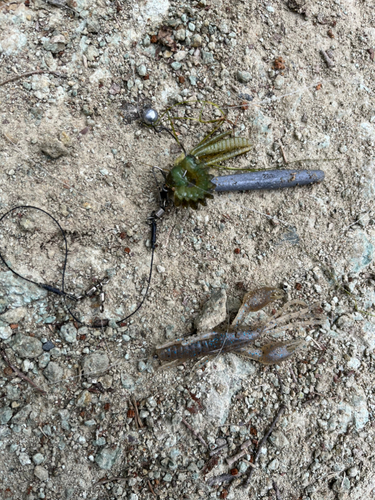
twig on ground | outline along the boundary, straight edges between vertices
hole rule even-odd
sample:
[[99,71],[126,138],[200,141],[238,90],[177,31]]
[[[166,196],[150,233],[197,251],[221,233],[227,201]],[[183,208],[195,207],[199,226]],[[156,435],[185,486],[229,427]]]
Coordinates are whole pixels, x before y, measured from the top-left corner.
[[[237,461],[241,458],[248,453],[248,452],[247,448],[252,444],[252,440],[247,440],[246,442],[241,445],[241,451],[239,452],[235,455],[226,459],[228,466],[230,467]],[[251,467],[255,467],[256,466],[252,463],[248,463]]]
[[8,83],[10,83],[18,80],[19,79],[31,76],[37,74],[41,74],[46,73],[51,74],[57,77],[67,78],[67,75],[62,74],[54,71],[46,70],[35,70],[29,72],[23,73],[10,78],[1,82],[0,83],[0,87]]
[[143,426],[143,424],[140,418],[137,405],[135,398],[134,397],[131,401],[134,408],[136,419],[137,425],[138,423],[139,428],[142,428]]
[[[281,405],[269,429],[260,442],[258,446],[256,454],[254,460],[254,465],[257,463],[260,453],[261,450],[264,445],[271,434],[274,428],[280,417],[285,410],[285,406]],[[245,484],[247,487],[250,483],[251,477],[254,470],[254,468],[251,468]]]
[[2,349],[1,348],[0,352],[5,362],[19,377],[27,382],[36,390],[42,394],[47,394],[47,392],[35,384],[31,379],[21,372],[18,368],[11,364],[4,350]]
[[38,428],[47,440],[49,440],[49,438],[47,434],[45,433],[41,427],[42,426],[38,426]]
[[209,447],[199,432],[195,431],[189,423],[183,418],[181,420],[184,424],[193,434],[207,449]]
[[284,149],[280,141],[279,145],[280,143],[280,147],[284,163],[287,165],[288,163],[285,153]]
[[322,345],[317,342],[314,338],[310,337],[312,342],[316,345],[319,350],[324,351],[325,349]]
[[227,444],[223,444],[225,445],[222,445],[216,448],[209,452],[210,456],[213,456],[219,453],[223,450],[229,446]]
[[279,489],[275,481],[273,481],[272,484],[274,491],[275,489],[276,500],[282,500],[281,494]]
[[345,231],[349,229],[353,226],[357,224],[367,215],[372,211],[372,208],[366,212],[359,218],[357,219],[349,225],[345,227],[342,231]]
[[126,477],[115,477],[107,479],[103,479],[96,482],[95,485],[95,486],[102,485],[112,482],[117,481],[124,481],[129,479],[133,476],[128,476]]
[[213,455],[215,456],[211,457],[201,470],[202,474],[206,475],[209,472],[219,463],[219,456],[217,455]]
[[230,482],[239,476],[237,475],[233,475],[225,473],[220,475],[211,477],[207,480],[207,484],[210,486],[224,482]]
[[331,68],[335,66],[335,64],[332,60],[324,50],[320,50],[320,53],[326,63],[329,68]]
[[55,7],[62,8],[64,8],[71,11],[75,13],[77,13],[76,11],[67,5],[67,1],[65,0],[44,0],[46,3]]
[[244,450],[248,448],[252,443],[253,442],[252,439],[250,439],[246,440],[244,443],[240,444],[242,445],[240,446],[241,450]]
[[280,389],[280,393],[283,393],[284,388],[283,383],[281,376],[277,373],[277,375],[279,383]]
[[153,496],[157,496],[154,490],[153,489],[152,485],[151,484],[150,480],[146,481],[148,482],[148,485],[151,492]]
[[292,376],[293,380],[296,385],[298,385],[298,383],[296,377],[292,368],[290,366],[290,372]]

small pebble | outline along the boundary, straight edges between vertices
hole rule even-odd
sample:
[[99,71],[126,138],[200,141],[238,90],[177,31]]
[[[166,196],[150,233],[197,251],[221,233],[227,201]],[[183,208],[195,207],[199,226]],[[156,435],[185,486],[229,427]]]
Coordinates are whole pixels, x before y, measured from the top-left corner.
[[241,83],[247,83],[251,81],[252,79],[252,77],[250,73],[245,71],[237,71],[237,72],[236,76],[238,81]]
[[279,90],[284,86],[284,82],[285,80],[283,76],[279,75],[278,75],[275,80],[274,83],[274,87]]
[[31,463],[31,461],[27,453],[22,452],[24,453],[20,453],[19,458],[18,456],[19,461],[22,466],[30,465]]
[[70,343],[76,342],[77,338],[77,330],[73,324],[72,323],[68,323],[64,325],[63,325],[60,330],[60,336],[65,342]]
[[143,361],[139,361],[138,364],[138,371],[140,372],[144,372],[147,368],[147,364]]
[[1,408],[0,409],[0,425],[4,425],[11,419],[13,414],[12,409],[6,406]]
[[140,77],[146,76],[147,72],[147,69],[145,65],[143,64],[142,64],[137,67],[137,72],[139,76],[142,76]]
[[191,43],[194,48],[197,48],[201,46],[202,44],[202,38],[199,34],[195,34],[192,36]]
[[12,329],[8,326],[0,326],[0,339],[5,340],[6,340],[12,336]]
[[352,478],[357,476],[359,473],[359,469],[355,466],[348,469],[347,472],[348,477]]
[[133,391],[135,387],[135,383],[132,377],[123,372],[122,374],[121,372],[121,381],[124,388],[129,390],[132,391]]
[[43,455],[40,453],[35,453],[37,454],[33,455],[32,459],[35,465],[39,465],[43,463],[44,459],[44,455]]
[[110,470],[114,465],[119,457],[121,452],[120,448],[115,447],[117,448],[111,449],[113,448],[104,448],[99,452],[95,458],[95,461],[100,468],[106,470]]
[[47,469],[39,465],[35,467],[34,471],[34,475],[39,479],[42,481],[47,481],[49,476],[48,473]]
[[85,376],[92,375],[97,375],[98,373],[103,372],[107,370],[109,366],[109,360],[108,355],[104,352],[94,352],[96,353],[85,355],[82,366]]
[[42,346],[43,350],[47,352],[53,349],[55,346],[52,341],[49,341],[45,342]]
[[53,384],[60,381],[62,379],[64,371],[62,367],[57,363],[52,361],[48,363],[47,367],[44,369],[43,373],[46,378]]
[[180,41],[184,41],[186,37],[186,30],[184,29],[180,29],[175,32],[175,36],[176,40]]

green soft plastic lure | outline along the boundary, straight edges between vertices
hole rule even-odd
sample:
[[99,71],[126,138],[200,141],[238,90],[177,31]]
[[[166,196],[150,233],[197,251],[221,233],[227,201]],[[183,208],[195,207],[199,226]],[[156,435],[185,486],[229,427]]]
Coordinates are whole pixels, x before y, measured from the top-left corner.
[[223,168],[218,165],[219,163],[240,155],[244,154],[250,150],[251,146],[248,139],[242,138],[230,137],[231,131],[225,132],[213,137],[214,130],[185,156],[177,158],[174,166],[167,175],[166,184],[175,206],[190,207],[197,210],[199,204],[206,205],[206,200],[212,198],[215,185],[212,181],[213,177],[209,172],[209,168]]

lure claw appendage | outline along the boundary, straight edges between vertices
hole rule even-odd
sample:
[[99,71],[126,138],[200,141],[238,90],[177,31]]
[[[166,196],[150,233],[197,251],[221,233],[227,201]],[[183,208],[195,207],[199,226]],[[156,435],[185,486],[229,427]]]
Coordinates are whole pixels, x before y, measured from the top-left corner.
[[246,357],[255,360],[263,364],[268,365],[278,364],[289,359],[292,356],[298,351],[302,349],[306,346],[306,342],[303,340],[294,340],[296,341],[276,342],[267,344],[260,348],[253,346],[242,347],[235,351]]

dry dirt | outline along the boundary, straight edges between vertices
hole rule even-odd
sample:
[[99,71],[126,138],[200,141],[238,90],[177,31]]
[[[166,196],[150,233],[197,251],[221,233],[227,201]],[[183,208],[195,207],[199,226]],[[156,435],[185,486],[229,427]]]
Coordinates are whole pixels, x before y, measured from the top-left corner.
[[[39,206],[57,219],[66,233],[69,251],[65,280],[66,289],[77,296],[97,280],[109,275],[104,314],[100,314],[95,300],[82,303],[80,319],[87,322],[99,317],[112,319],[108,327],[97,330],[74,323],[68,336],[62,333],[71,319],[59,298],[13,276],[0,265],[0,332],[8,359],[48,394],[40,394],[1,361],[0,386],[0,497],[6,499],[121,499],[276,498],[286,500],[371,499],[375,494],[373,361],[375,342],[374,304],[375,82],[375,16],[372,1],[246,1],[156,2],[63,0],[15,2],[0,0],[0,213],[21,205]],[[172,109],[188,119],[172,122],[187,150],[200,141],[210,128],[202,119],[217,118],[222,108],[240,136],[251,138],[252,151],[227,165],[245,168],[321,168],[326,178],[320,185],[275,191],[219,194],[198,210],[169,208],[159,224],[153,276],[148,297],[140,311],[118,329],[114,323],[134,310],[145,291],[151,256],[148,217],[158,206],[157,187],[150,167],[170,168],[180,149],[166,132],[157,133],[128,112],[149,103],[160,112],[181,101],[195,101]],[[237,311],[245,291],[264,285],[284,288],[287,299],[300,298],[309,303],[319,302],[328,319],[322,328],[287,334],[313,337],[308,348],[278,367],[266,367],[231,353],[199,365],[191,363],[161,371],[152,357],[156,345],[193,332],[193,322],[204,304],[216,290],[226,290],[229,313]],[[0,223],[0,247],[5,260],[22,276],[60,288],[64,257],[61,234],[48,216],[30,209],[16,211]],[[224,458],[235,454],[244,440],[253,439],[248,452],[236,466],[245,477],[257,445],[282,403],[287,409],[261,456],[248,488],[234,482],[210,486],[207,478],[229,471]],[[201,471],[211,455],[181,421],[183,416],[212,448],[227,444],[212,471]],[[19,334],[56,345],[48,355],[37,346],[29,356],[19,349]],[[84,364],[93,353],[101,354],[106,369],[96,377]],[[133,417],[131,399],[138,400],[142,429]],[[45,72],[7,82],[11,78],[37,69]],[[57,365],[48,379],[47,363]]]

